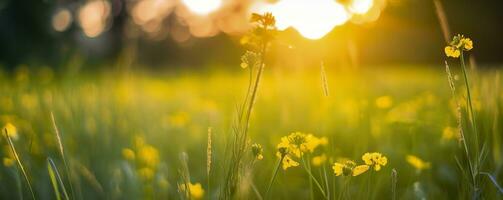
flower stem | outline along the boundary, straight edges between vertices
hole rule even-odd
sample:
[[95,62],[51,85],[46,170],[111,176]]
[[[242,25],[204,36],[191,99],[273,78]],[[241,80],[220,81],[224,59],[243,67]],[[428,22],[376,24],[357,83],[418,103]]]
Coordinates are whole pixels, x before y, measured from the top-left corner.
[[474,137],[475,143],[475,160],[474,158],[475,166],[474,170],[472,173],[473,185],[475,190],[477,190],[477,183],[476,178],[478,174],[479,164],[479,157],[480,151],[478,134],[477,129],[476,121],[473,109],[473,105],[471,97],[470,86],[465,63],[463,53],[461,52],[460,58],[461,62],[463,75],[464,75],[465,85],[467,93],[467,106],[468,106],[471,118],[469,119],[471,120]]
[[268,194],[272,186],[277,175],[279,169],[284,158],[284,156],[282,156],[278,161],[277,165],[274,171],[267,188],[265,193],[264,195],[264,199],[267,199],[268,198]]
[[303,164],[303,167],[310,177],[311,179],[309,180],[313,180],[316,185],[320,191],[323,197],[328,200],[328,197],[326,195],[324,190],[321,185],[312,174],[310,170],[307,167],[307,165],[305,161],[304,156],[301,156]]

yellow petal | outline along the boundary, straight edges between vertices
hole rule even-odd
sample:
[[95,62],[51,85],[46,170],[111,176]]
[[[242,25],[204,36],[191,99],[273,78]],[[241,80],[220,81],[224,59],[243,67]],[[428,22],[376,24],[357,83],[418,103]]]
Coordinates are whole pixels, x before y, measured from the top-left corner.
[[353,169],[352,174],[353,176],[357,176],[365,172],[369,169],[369,166],[367,165],[361,165],[357,166]]

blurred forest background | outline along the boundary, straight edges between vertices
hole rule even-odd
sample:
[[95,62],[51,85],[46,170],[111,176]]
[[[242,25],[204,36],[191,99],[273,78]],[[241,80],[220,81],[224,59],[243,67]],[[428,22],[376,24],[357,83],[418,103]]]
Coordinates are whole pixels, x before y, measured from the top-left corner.
[[[138,65],[154,69],[178,67],[198,69],[209,65],[238,66],[242,48],[239,43],[240,36],[246,32],[246,21],[257,0],[223,0],[219,8],[207,13],[195,16],[189,12],[182,0],[156,0],[157,4],[153,5],[154,0],[111,0],[102,5],[92,4],[93,1],[75,0],[0,0],[0,65],[11,69],[21,64],[60,68],[77,59],[87,64],[85,68],[93,68],[100,64],[114,62],[119,58],[126,58]],[[283,32],[276,48],[283,48],[281,52],[290,58],[302,55],[311,60],[301,64],[318,66],[321,59],[329,63],[338,64],[348,56],[348,51],[357,52],[359,64],[365,65],[412,64],[430,64],[435,65],[443,63],[442,49],[444,45],[441,29],[436,15],[433,0],[388,0],[385,4],[378,20],[363,23],[349,22],[335,28],[321,39],[315,40],[306,39],[290,28]],[[442,0],[452,33],[467,33],[475,42],[477,47],[472,52],[476,57],[479,64],[491,65],[502,61],[501,49],[503,40],[498,40],[503,32],[503,0]],[[281,60],[280,55],[270,56]]]

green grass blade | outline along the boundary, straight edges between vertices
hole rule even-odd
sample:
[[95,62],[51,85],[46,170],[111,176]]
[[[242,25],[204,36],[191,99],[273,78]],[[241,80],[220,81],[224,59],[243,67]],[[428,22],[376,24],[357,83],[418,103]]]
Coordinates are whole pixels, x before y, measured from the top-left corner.
[[17,163],[28,185],[28,187],[32,196],[32,197],[34,200],[36,199],[35,196],[31,183],[25,170],[24,167],[21,162],[18,154],[12,141],[10,137],[7,129],[4,129],[5,136],[9,146],[12,152],[15,157]]
[[[61,200],[62,199],[61,197],[63,196],[65,200],[69,200],[70,199],[65,188],[58,171],[57,168],[51,158],[47,158],[47,165],[48,171],[51,181],[57,200]],[[59,189],[59,188],[61,188],[61,193]],[[63,195],[60,194],[62,193]]]

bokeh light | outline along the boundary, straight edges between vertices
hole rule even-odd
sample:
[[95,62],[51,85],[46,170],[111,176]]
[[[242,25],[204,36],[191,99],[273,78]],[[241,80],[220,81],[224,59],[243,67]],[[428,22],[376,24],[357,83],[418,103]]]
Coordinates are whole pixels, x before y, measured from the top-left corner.
[[352,13],[359,14],[364,14],[370,10],[372,8],[373,4],[373,0],[353,0],[350,5],[349,8]]
[[218,9],[222,4],[222,0],[182,0],[182,2],[188,9],[196,14],[201,15],[205,15],[210,13]]
[[78,13],[78,17],[79,23],[85,35],[92,38],[100,35],[106,29],[111,9],[110,3],[107,1],[89,1],[85,5],[81,7]]
[[54,29],[55,30],[59,32],[62,32],[68,29],[71,24],[73,20],[73,18],[69,10],[64,8],[57,11],[56,11],[52,18],[52,26]]

